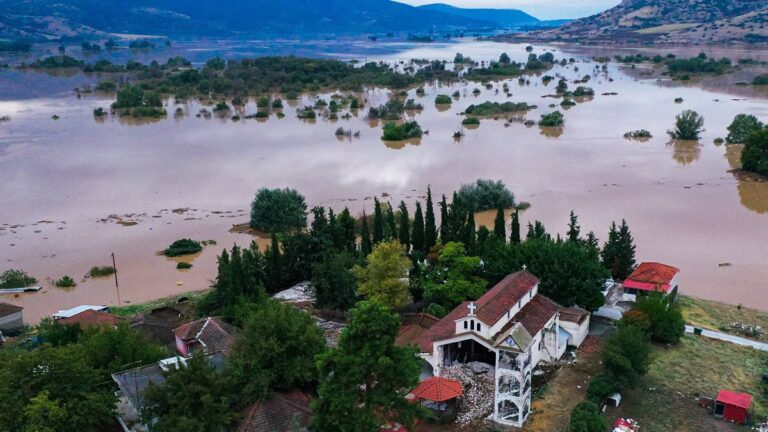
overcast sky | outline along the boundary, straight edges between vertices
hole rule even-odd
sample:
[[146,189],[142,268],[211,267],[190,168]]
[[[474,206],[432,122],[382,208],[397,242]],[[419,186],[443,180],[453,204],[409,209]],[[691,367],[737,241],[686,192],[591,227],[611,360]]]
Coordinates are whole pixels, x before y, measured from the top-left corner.
[[507,8],[520,9],[538,18],[543,19],[576,18],[587,16],[603,11],[618,4],[621,0],[395,0],[412,5],[421,5],[433,3],[444,3],[459,7],[472,8]]

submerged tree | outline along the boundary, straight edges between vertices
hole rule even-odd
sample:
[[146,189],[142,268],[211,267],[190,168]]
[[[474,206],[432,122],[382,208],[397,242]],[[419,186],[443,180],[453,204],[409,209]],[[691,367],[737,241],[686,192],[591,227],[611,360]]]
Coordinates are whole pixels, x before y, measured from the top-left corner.
[[726,142],[730,144],[744,144],[752,133],[758,131],[764,127],[763,123],[758,120],[754,115],[740,114],[734,118],[732,123],[727,128],[729,132],[726,138]]
[[306,226],[307,207],[303,196],[293,189],[270,189],[262,188],[257,192],[252,204],[250,224],[252,228],[266,232],[283,232],[300,229]]
[[704,118],[696,112],[692,110],[687,110],[676,116],[676,126],[674,130],[667,131],[668,133],[673,139],[684,140],[698,140],[701,132],[703,132]]
[[764,175],[768,176],[768,127],[761,130],[750,135],[747,139],[742,154],[742,165],[744,170],[755,172]]

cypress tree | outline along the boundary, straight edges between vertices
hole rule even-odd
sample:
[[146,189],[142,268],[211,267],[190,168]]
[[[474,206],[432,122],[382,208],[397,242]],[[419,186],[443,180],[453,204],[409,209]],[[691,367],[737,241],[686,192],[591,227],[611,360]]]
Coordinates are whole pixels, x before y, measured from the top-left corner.
[[412,240],[413,250],[424,253],[425,251],[425,230],[423,214],[422,209],[420,202],[417,202],[412,231]]
[[431,192],[431,189],[428,185],[427,202],[426,201],[425,219],[424,250],[426,253],[437,243],[437,232]]
[[372,243],[366,214],[363,211],[363,215],[361,231],[361,251],[363,256],[367,257],[372,251]]
[[441,220],[440,229],[440,236],[442,244],[447,244],[451,239],[450,226],[450,220],[448,208],[446,201],[445,195],[443,195],[440,205]]
[[467,221],[465,229],[464,244],[465,242],[466,250],[468,255],[475,255],[477,251],[476,230],[476,225],[474,215],[474,211],[470,210],[467,216]]
[[269,248],[268,276],[268,288],[270,294],[278,292],[283,288],[282,277],[282,262],[279,244],[276,234],[272,233],[271,244]]
[[373,244],[377,244],[384,240],[384,224],[383,215],[380,202],[377,198],[374,198],[374,208],[373,231],[373,236],[372,238]]
[[389,240],[397,238],[398,234],[396,225],[395,218],[391,203],[389,202],[387,212],[387,220],[386,239]]
[[498,207],[494,223],[494,233],[497,238],[503,241],[506,241],[506,225],[504,211],[503,207]]
[[410,251],[410,245],[411,241],[410,234],[410,223],[408,211],[407,207],[403,201],[400,202],[399,209],[400,214],[399,233],[398,237],[400,242],[406,247],[406,251]]
[[612,223],[609,232],[608,240],[605,244],[601,253],[603,265],[609,270],[614,278],[623,280],[630,275],[634,268],[635,264],[635,247],[633,238],[625,220],[622,220],[622,225],[618,228],[615,222]]
[[578,242],[580,239],[580,227],[578,224],[578,219],[573,210],[570,212],[567,236],[568,241],[573,242]]
[[635,247],[633,237],[625,220],[622,220],[618,235],[620,244],[619,255],[622,273],[620,278],[624,279],[630,275],[634,269],[636,264],[635,257],[636,245]]
[[356,249],[355,222],[350,213],[348,208],[345,207],[338,217],[337,219],[340,227],[343,247],[350,252],[354,252]]
[[510,240],[512,244],[520,244],[521,240],[520,229],[519,214],[517,209],[513,214],[511,226],[511,233]]

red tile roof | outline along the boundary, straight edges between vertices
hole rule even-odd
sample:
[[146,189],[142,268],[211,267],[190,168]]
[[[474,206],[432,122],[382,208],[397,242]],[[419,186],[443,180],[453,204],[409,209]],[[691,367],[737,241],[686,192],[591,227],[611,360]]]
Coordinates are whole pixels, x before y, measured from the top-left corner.
[[402,315],[402,322],[399,333],[395,341],[395,345],[402,347],[417,344],[420,337],[428,330],[440,321],[440,319],[429,314],[423,313],[407,313]]
[[539,279],[528,271],[524,270],[510,274],[489,290],[475,302],[478,308],[476,314],[480,320],[487,325],[492,326],[501,318],[530,291],[539,283]]
[[534,336],[543,329],[547,322],[555,316],[560,308],[558,304],[546,297],[538,294],[527,303],[515,317],[515,321],[520,322],[530,335]]
[[119,317],[105,312],[88,309],[90,310],[85,310],[75,315],[58,320],[58,322],[64,325],[78,325],[83,329],[94,327],[109,326],[116,326],[122,319]]
[[217,317],[208,317],[184,325],[175,329],[174,332],[176,336],[186,342],[193,341],[198,341],[204,346],[207,353],[222,352],[228,353],[234,343],[234,337],[235,329],[222,321]]
[[7,303],[1,302],[0,303],[0,317],[4,317],[18,312],[23,310],[23,308],[22,307]]
[[742,393],[726,390],[720,390],[717,396],[716,400],[725,404],[747,409],[750,407],[752,400],[752,396],[746,393]]
[[418,387],[411,392],[416,398],[437,402],[441,402],[457,398],[463,395],[461,382],[440,377],[432,377],[421,382]]
[[671,281],[680,271],[678,268],[663,264],[654,262],[642,262],[624,282],[624,287],[652,291],[669,291]]
[[302,430],[309,425],[311,413],[309,405],[310,401],[306,394],[298,391],[288,393],[276,393],[270,400],[257,402],[249,408],[243,420],[238,427],[238,432],[292,432],[296,430]]

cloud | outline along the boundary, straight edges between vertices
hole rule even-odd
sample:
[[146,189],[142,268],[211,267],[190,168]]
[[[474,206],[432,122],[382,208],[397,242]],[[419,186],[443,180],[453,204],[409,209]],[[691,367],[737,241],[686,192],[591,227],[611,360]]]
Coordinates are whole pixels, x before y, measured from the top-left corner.
[[491,8],[520,9],[540,19],[550,19],[577,18],[592,15],[610,8],[618,4],[621,0],[396,0],[401,2],[415,6],[434,3],[444,3],[459,7],[472,8]]

